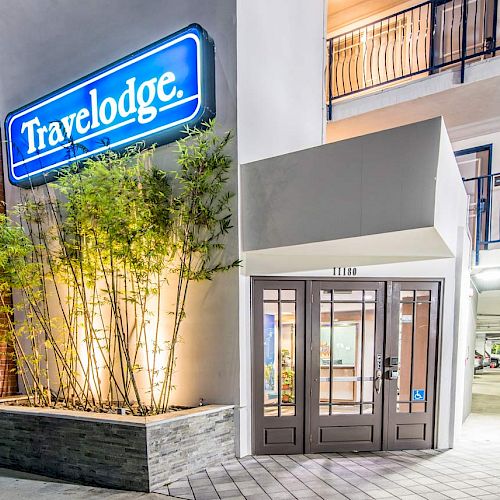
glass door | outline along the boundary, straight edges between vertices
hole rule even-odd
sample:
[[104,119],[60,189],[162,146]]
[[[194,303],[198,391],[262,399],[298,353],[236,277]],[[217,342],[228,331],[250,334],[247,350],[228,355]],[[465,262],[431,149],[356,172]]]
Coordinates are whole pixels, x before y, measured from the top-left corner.
[[253,430],[254,452],[258,454],[289,453],[303,453],[304,445],[304,346],[305,332],[304,309],[305,281],[254,281],[253,294],[253,318],[254,328],[253,351]]
[[473,249],[492,249],[500,247],[498,243],[489,244],[485,242],[500,240],[500,219],[492,215],[500,213],[500,176],[491,176],[492,172],[492,145],[485,145],[455,152],[460,173],[463,179],[469,202],[468,226],[473,240]]
[[386,367],[385,402],[387,418],[385,424],[385,448],[390,450],[431,448],[433,444],[435,382],[437,359],[437,340],[439,304],[439,282],[393,282],[391,286],[391,327],[386,339]]
[[[434,52],[434,65],[444,65],[447,70],[450,64],[458,63],[463,56],[471,61],[490,56],[495,44],[494,35],[497,28],[494,27],[496,6],[496,0],[447,0],[434,0],[435,21],[433,42]],[[463,39],[464,29],[464,15],[466,19],[465,40]]]
[[253,281],[252,409],[253,429],[253,452],[257,454],[288,454],[432,448],[434,439],[434,412],[440,282],[398,281],[385,280],[367,281],[260,279]]
[[312,290],[311,367],[310,433],[309,440],[309,452],[360,450],[377,450],[381,448],[384,309],[385,286],[382,282],[332,282],[314,282]]

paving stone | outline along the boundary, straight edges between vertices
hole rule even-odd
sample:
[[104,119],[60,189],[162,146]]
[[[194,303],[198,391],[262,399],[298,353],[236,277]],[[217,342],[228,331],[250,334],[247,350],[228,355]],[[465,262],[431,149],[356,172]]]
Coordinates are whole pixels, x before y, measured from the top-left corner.
[[214,486],[217,492],[226,491],[239,491],[238,486],[237,488],[236,484],[231,482],[232,483],[214,484]]
[[284,493],[274,493],[269,497],[273,500],[293,500],[296,498],[291,495],[291,494],[287,492],[282,492]]
[[432,492],[430,493],[423,493],[421,496],[428,500],[446,500],[450,498],[444,494],[437,492]]

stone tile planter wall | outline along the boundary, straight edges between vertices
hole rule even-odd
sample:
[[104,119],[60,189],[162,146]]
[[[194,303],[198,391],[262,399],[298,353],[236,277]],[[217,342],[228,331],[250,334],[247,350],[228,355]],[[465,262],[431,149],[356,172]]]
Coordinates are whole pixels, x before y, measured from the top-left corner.
[[32,472],[91,485],[148,492],[206,467],[218,464],[234,457],[235,437],[234,408],[230,406],[207,406],[154,417],[136,417],[20,407],[0,405],[0,466]]

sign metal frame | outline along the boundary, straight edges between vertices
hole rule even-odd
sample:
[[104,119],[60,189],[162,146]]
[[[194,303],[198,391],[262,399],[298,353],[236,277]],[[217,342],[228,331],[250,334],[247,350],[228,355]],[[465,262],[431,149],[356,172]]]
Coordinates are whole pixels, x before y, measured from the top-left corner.
[[[119,151],[136,142],[140,141],[148,145],[154,144],[161,145],[169,143],[182,137],[184,128],[198,126],[215,116],[215,49],[213,41],[205,30],[198,24],[192,24],[180,30],[79,79],[8,114],[5,120],[7,159],[9,179],[12,185],[27,188],[37,186],[54,180],[59,170],[72,162],[85,159],[109,149]],[[123,121],[114,127],[112,122],[109,127],[77,140],[69,139],[64,143],[16,162],[14,151],[16,144],[12,137],[12,126],[15,121],[32,112],[86,87],[93,82],[99,82],[119,71],[140,63],[146,59],[170,48],[190,38],[194,40],[197,48],[197,93],[184,99],[174,99],[173,103],[164,105],[156,111],[164,111],[189,101],[197,100],[195,111],[179,120],[150,128],[146,126],[136,134],[118,140],[106,142],[105,133],[129,124]],[[77,143],[82,143],[93,136],[102,137],[103,140],[98,147],[88,150],[83,149],[78,153],[61,160],[44,162],[44,159],[64,149],[68,151]],[[19,173],[20,167],[25,167],[25,172]],[[60,117],[55,117],[59,123]],[[60,130],[64,130],[60,124]]]

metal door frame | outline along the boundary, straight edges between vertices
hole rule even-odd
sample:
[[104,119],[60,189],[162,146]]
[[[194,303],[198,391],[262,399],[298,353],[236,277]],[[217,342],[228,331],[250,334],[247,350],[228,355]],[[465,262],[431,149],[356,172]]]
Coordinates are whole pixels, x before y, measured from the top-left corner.
[[[386,333],[391,326],[392,282],[434,282],[439,284],[436,335],[436,363],[433,383],[435,395],[433,405],[433,435],[431,449],[436,449],[439,418],[438,416],[441,373],[443,348],[442,343],[442,326],[445,289],[445,279],[428,277],[364,277],[360,276],[352,277],[291,276],[273,276],[257,275],[251,277],[250,282],[251,354],[251,399],[252,403],[251,414],[251,426],[252,432],[251,441],[253,454],[255,450],[256,425],[254,401],[256,397],[254,355],[255,351],[254,330],[255,325],[254,286],[256,281],[275,281],[279,282],[294,281],[303,281],[305,285],[305,296],[304,319],[305,328],[304,339],[304,434],[304,453],[308,449],[309,441],[308,437],[311,431],[310,411],[306,411],[311,408],[311,374],[312,304],[311,300],[313,282],[321,281],[334,282],[386,282],[384,300],[385,304],[384,339],[384,360],[385,358],[385,339]],[[382,450],[387,450],[387,433],[388,425],[384,425],[387,414],[385,406],[385,389],[383,384],[382,435]]]

